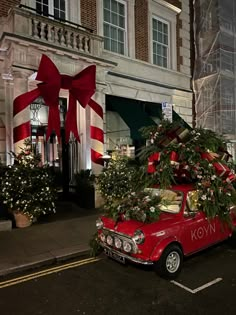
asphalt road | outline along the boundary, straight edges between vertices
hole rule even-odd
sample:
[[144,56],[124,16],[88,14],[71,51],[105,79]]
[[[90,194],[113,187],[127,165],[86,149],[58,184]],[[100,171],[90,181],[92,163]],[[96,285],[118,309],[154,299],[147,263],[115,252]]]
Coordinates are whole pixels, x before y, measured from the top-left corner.
[[99,260],[85,259],[69,262],[65,265],[40,270],[34,270],[29,273],[15,276],[11,278],[0,278],[0,315],[36,315],[40,314],[47,315],[68,315],[79,314],[94,315],[98,314],[117,315],[135,314],[140,315],[153,314],[157,315],[182,314],[190,315],[201,314],[236,314],[236,249],[232,249],[226,242],[185,260],[181,275],[174,283],[158,277],[151,268],[144,268],[131,265],[122,265],[102,255]]

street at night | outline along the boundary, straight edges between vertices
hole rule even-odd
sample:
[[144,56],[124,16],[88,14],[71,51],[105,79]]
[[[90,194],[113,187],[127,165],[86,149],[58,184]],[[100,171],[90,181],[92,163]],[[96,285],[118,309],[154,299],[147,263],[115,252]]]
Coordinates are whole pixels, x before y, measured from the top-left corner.
[[2,277],[0,285],[0,301],[1,315],[14,315],[18,314],[31,315],[43,314],[47,315],[88,314],[86,315],[101,314],[200,314],[227,314],[236,312],[236,302],[234,298],[236,282],[236,273],[235,269],[236,259],[236,251],[226,242],[185,260],[182,272],[176,281],[163,280],[155,274],[151,267],[142,267],[134,265],[122,265],[102,255],[97,258],[86,258],[40,270],[36,269],[26,274],[17,274],[10,278]]

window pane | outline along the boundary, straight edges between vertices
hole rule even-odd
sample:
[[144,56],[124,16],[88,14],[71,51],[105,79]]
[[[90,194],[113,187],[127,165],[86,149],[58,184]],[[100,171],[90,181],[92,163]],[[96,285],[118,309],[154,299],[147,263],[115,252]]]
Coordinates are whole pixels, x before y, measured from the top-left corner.
[[163,58],[163,67],[167,68],[167,58]]
[[157,48],[157,47],[155,43],[153,43],[153,52],[156,56]]
[[157,41],[157,33],[154,29],[153,31],[153,40],[156,41]]
[[118,39],[120,42],[124,42],[124,31],[120,30],[118,30]]
[[110,29],[109,25],[105,24],[104,25],[104,36],[107,37],[111,37],[110,33]]
[[60,4],[61,10],[65,12],[65,1],[60,0]]
[[153,55],[153,63],[156,64],[157,64],[157,56],[155,55]]
[[40,4],[37,0],[36,5],[36,11],[37,13],[41,13],[41,2]]
[[118,12],[118,8],[117,1],[111,0],[111,11],[116,12]]
[[111,50],[114,52],[118,52],[118,43],[116,41],[112,40],[111,41]]
[[112,27],[111,28],[111,39],[117,40],[118,38],[118,30],[116,28]]
[[110,11],[109,11],[105,9],[104,10],[104,21],[109,22],[110,22]]
[[66,16],[65,17],[65,12],[61,11],[60,14],[60,18],[64,20],[65,20]]
[[163,51],[162,55],[165,57],[167,57],[167,47],[163,46],[162,47],[162,51]]
[[125,9],[123,4],[119,3],[118,4],[118,13],[123,16],[125,15]]
[[116,13],[111,13],[111,23],[115,25],[118,25],[118,17]]
[[110,10],[110,0],[104,0],[104,8],[106,8]]
[[54,7],[58,9],[59,9],[59,0],[54,0]]
[[168,35],[168,25],[166,24],[164,24],[164,28],[163,32],[167,35]]
[[125,28],[125,18],[123,16],[119,16],[119,25],[121,28]]
[[157,65],[163,66],[162,65],[162,58],[159,56],[157,56]]
[[159,32],[162,32],[162,28],[163,24],[162,22],[158,21],[158,28]]
[[158,32],[158,42],[162,43],[162,33]]
[[124,54],[124,44],[122,43],[118,43],[118,53],[123,54]]
[[106,38],[105,37],[104,44],[104,48],[107,50],[111,50],[110,44],[110,40]]
[[167,35],[163,35],[163,40],[164,38],[163,43],[167,45],[168,45],[168,36]]
[[60,11],[56,9],[54,9],[54,14],[55,18],[60,18]]
[[157,30],[157,20],[153,19],[153,29],[156,30]]

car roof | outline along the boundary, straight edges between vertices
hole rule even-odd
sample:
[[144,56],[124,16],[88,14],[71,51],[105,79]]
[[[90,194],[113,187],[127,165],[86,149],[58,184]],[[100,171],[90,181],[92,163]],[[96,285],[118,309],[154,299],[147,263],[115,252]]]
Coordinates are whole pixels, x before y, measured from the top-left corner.
[[[186,192],[189,191],[196,190],[195,185],[192,183],[188,183],[190,184],[182,184],[172,185],[169,187],[165,189],[178,190]],[[161,188],[159,187],[161,186],[157,185],[152,188]]]

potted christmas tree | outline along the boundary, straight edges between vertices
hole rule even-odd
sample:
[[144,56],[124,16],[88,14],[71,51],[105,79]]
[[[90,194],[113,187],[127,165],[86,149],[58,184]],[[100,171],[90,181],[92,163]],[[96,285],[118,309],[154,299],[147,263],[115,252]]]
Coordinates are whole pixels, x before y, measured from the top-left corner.
[[18,154],[12,152],[10,153],[14,160],[14,164],[7,166],[6,170],[2,176],[1,183],[1,190],[0,197],[3,204],[5,204],[9,212],[13,214],[15,221],[17,227],[24,227],[28,226],[40,216],[46,214],[55,212],[55,207],[56,191],[54,187],[54,182],[48,166],[40,166],[40,155],[33,153],[30,140],[26,140],[24,146]]

